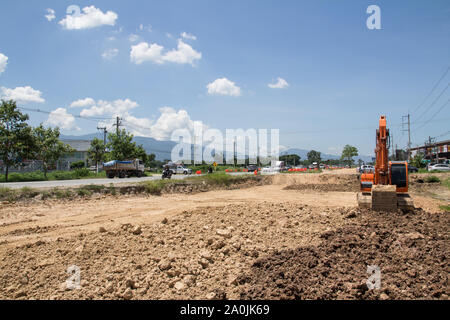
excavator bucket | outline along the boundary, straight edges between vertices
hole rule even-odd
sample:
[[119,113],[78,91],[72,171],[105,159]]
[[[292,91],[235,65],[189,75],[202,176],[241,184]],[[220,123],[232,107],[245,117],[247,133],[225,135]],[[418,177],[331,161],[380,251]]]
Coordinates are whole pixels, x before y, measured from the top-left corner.
[[371,209],[377,211],[386,211],[391,212],[400,209],[404,211],[409,211],[414,209],[413,199],[407,194],[397,194],[396,187],[395,185],[373,185],[372,188],[371,193],[358,193],[357,198],[359,207],[364,208]]

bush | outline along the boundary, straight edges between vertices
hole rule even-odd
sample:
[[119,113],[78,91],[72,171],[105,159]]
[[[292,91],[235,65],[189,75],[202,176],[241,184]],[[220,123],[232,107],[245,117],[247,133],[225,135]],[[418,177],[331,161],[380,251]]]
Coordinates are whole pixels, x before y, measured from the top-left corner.
[[428,183],[439,183],[440,181],[440,179],[438,177],[434,176],[429,176],[424,180]]
[[77,190],[77,194],[82,197],[90,196],[92,195],[92,191],[86,189],[82,187]]
[[75,162],[72,162],[70,165],[70,169],[74,170],[75,169],[81,169],[85,167],[85,162],[83,161],[79,161]]
[[76,170],[72,172],[73,177],[75,178],[88,177],[90,175],[90,171],[87,169],[85,168],[81,168],[83,169],[76,169]]
[[69,180],[73,179],[73,173],[68,171],[56,171],[49,174],[48,175],[49,180]]

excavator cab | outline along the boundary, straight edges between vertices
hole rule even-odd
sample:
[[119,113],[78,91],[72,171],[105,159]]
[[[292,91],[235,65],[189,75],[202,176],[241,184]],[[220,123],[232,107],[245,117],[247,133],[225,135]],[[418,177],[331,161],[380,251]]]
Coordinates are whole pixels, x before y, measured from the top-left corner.
[[389,139],[389,131],[386,127],[386,117],[381,115],[379,123],[379,129],[376,130],[376,147],[375,152],[376,158],[375,169],[373,173],[369,172],[363,173],[360,178],[361,187],[361,191],[357,196],[358,204],[360,208],[368,208],[380,211],[394,211],[398,209],[408,211],[414,209],[413,202],[408,193],[408,166],[407,162],[401,161],[388,161]]

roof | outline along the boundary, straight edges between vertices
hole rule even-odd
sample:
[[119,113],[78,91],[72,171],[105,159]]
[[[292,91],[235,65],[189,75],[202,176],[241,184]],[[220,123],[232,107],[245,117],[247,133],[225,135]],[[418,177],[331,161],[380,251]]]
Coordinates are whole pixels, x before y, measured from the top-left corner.
[[60,140],[64,143],[67,144],[74,149],[79,152],[87,152],[89,149],[91,145],[91,141],[89,140]]

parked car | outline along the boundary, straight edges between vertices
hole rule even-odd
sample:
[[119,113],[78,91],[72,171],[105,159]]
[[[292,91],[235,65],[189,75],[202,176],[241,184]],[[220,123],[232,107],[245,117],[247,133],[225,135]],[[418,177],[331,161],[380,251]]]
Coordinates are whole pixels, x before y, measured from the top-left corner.
[[413,166],[408,166],[408,172],[413,173],[418,172],[419,170],[417,167]]
[[362,165],[359,169],[359,173],[372,172],[376,171],[375,170],[374,166],[370,165]]
[[247,166],[248,173],[249,172],[259,171],[257,170],[259,169],[258,166],[254,165],[251,165]]
[[428,167],[428,171],[450,171],[450,165],[444,164],[435,164],[433,165],[429,165]]

